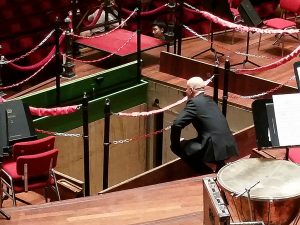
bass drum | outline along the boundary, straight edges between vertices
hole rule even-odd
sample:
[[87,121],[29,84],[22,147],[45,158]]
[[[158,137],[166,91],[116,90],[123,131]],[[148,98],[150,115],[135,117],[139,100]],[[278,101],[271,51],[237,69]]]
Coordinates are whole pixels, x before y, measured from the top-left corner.
[[229,205],[231,209],[234,209],[236,214],[241,221],[262,221],[266,224],[277,225],[288,225],[293,221],[299,212],[300,200],[300,166],[292,162],[284,160],[267,159],[261,158],[251,158],[247,159],[242,159],[224,166],[217,174],[217,181],[220,187],[225,193]]

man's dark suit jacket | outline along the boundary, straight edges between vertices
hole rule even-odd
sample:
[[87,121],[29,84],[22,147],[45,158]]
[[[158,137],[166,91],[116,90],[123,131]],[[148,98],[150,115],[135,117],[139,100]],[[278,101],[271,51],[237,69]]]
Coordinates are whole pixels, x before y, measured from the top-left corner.
[[[214,101],[209,97],[208,97],[203,94],[200,94],[188,100],[186,106],[176,119],[171,127],[171,150],[180,157],[187,160],[192,157],[196,157],[205,162],[212,162],[221,161],[238,154],[236,143],[225,118]],[[198,134],[196,138],[180,142],[181,130],[191,123],[192,123]]]

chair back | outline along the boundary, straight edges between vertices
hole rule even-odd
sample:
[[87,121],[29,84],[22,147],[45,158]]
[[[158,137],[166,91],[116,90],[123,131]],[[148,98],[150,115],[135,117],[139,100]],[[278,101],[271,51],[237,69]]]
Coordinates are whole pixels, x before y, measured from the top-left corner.
[[37,140],[20,142],[14,144],[12,148],[13,155],[15,162],[19,156],[25,155],[29,155],[41,153],[49,150],[54,149],[55,137],[53,136],[49,136]]
[[280,7],[282,10],[286,10],[290,12],[299,13],[300,11],[300,0],[280,0]]
[[[36,154],[30,155],[19,156],[17,159],[16,164],[17,173],[22,176],[26,175],[24,167],[25,169],[27,166],[27,176],[28,178],[41,176],[45,175],[49,175],[49,171],[54,168],[55,168],[57,163],[58,149],[55,149]],[[23,166],[26,165],[25,167]]]

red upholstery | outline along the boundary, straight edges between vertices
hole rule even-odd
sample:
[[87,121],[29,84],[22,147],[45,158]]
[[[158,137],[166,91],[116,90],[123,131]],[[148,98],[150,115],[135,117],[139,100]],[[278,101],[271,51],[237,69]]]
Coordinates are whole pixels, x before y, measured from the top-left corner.
[[272,19],[271,19],[264,21],[264,25],[265,25],[271,28],[278,29],[286,29],[291,27],[295,27],[296,25],[296,23],[292,21],[287,20],[280,18],[274,18]]
[[[10,176],[13,181],[13,188],[16,193],[23,192],[25,191],[24,178],[24,165],[27,164],[28,182],[28,190],[31,190],[48,186],[53,184],[54,182],[49,173],[49,169],[56,167],[58,153],[58,149],[53,149],[48,151],[36,154],[31,155],[19,156],[17,161],[8,163],[3,166],[2,170],[6,172]],[[3,176],[4,179],[9,179],[5,176]],[[9,182],[9,180],[6,181]]]
[[36,140],[23,142],[19,142],[13,145],[12,151],[13,151],[14,160],[17,160],[18,157],[24,155],[29,155],[36,154],[48,151],[54,149],[55,137],[53,136],[49,136],[44,138]]
[[289,160],[296,163],[300,164],[300,148],[294,147],[296,148],[290,148],[289,151]]
[[[268,28],[279,29],[283,30],[285,29],[296,28],[296,22],[291,21],[283,18],[273,18],[264,21],[264,25]],[[299,11],[300,7],[300,1],[298,0],[297,1],[293,0],[294,1],[288,0],[280,0],[280,6],[282,10],[287,10],[291,12],[297,13]],[[284,32],[283,34],[277,36],[277,41],[276,39],[275,43],[278,43],[279,40],[282,40],[282,38],[284,36]],[[283,57],[284,46],[284,42],[282,41],[282,55]],[[260,35],[258,49],[260,48],[261,34]],[[292,37],[297,38],[295,37],[291,35]]]

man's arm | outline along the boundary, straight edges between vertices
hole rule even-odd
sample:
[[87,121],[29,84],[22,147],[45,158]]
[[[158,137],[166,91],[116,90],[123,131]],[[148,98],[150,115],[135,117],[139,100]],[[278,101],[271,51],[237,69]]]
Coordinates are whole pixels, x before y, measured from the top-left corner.
[[176,152],[180,152],[180,145],[181,133],[182,129],[191,123],[193,119],[194,119],[196,115],[196,111],[194,103],[192,101],[188,101],[186,106],[177,117],[173,123],[173,124],[171,127],[171,132],[170,137],[171,145],[170,147],[173,152],[178,155]]

